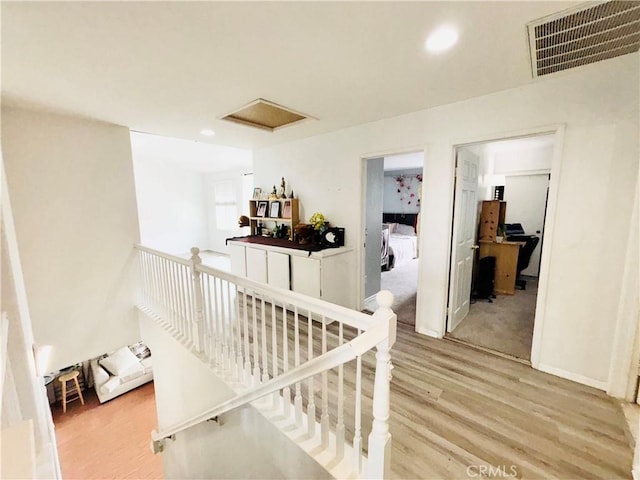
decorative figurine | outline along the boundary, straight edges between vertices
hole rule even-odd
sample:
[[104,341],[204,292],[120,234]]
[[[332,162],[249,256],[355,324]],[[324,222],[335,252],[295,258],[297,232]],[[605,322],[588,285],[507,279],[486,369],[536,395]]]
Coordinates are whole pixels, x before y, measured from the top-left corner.
[[272,192],[270,193],[269,198],[271,200],[278,199],[278,196],[276,187],[274,184]]
[[285,199],[287,198],[285,193],[286,185],[284,177],[282,177],[281,186],[281,194],[280,198]]

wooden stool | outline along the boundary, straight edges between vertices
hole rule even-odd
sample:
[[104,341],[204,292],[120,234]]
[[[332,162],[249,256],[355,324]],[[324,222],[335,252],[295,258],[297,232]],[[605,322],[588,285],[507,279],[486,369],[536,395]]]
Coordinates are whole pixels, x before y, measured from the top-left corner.
[[[82,405],[84,405],[84,401],[82,393],[78,381],[79,371],[76,370],[62,375],[58,378],[62,385],[62,394],[63,412],[67,413],[66,412],[67,403],[74,400],[80,398]],[[67,382],[73,381],[76,386],[71,388],[73,389],[67,390]],[[73,394],[77,392],[77,395],[67,399],[67,394]]]

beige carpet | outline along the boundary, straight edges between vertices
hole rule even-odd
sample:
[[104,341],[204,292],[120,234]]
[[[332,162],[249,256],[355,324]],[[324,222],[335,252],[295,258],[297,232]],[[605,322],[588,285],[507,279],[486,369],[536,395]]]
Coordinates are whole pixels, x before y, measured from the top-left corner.
[[394,295],[394,304],[392,308],[396,313],[398,317],[398,322],[409,325],[415,325],[417,289],[418,277],[418,259],[413,259],[408,263],[400,267],[396,267],[381,274],[381,289],[391,291]]
[[484,300],[479,300],[471,305],[469,314],[450,335],[455,338],[469,343],[514,356],[526,360],[530,360],[531,344],[532,340],[537,292],[537,278],[527,277],[526,290],[516,290],[515,295],[498,295],[491,304]]

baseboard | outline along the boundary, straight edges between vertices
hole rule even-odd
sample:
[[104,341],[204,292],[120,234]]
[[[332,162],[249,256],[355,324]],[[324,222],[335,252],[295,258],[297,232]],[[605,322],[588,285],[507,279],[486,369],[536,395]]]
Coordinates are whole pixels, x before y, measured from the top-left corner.
[[600,381],[594,379],[561,369],[540,363],[538,366],[538,370],[563,378],[579,383],[596,388],[600,390],[606,391],[608,387],[608,382],[604,382]]
[[441,339],[443,338],[443,334],[441,332],[430,329],[426,329],[418,328],[417,327],[416,332],[420,334],[426,335],[433,338]]

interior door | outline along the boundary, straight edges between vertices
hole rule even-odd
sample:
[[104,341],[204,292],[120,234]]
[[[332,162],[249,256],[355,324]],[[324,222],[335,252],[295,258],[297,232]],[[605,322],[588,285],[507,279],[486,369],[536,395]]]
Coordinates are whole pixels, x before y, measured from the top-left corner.
[[364,289],[365,299],[377,294],[381,287],[381,258],[383,203],[384,179],[384,157],[366,160],[365,224],[365,269]]
[[447,331],[452,332],[469,312],[474,257],[476,246],[475,242],[476,236],[478,207],[477,200],[479,157],[469,150],[463,148],[457,151],[455,194],[454,199],[454,213],[452,247],[452,256],[449,295],[449,311]]

